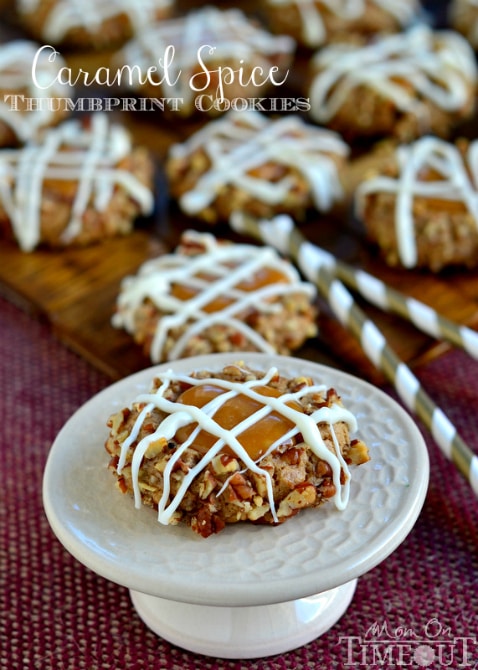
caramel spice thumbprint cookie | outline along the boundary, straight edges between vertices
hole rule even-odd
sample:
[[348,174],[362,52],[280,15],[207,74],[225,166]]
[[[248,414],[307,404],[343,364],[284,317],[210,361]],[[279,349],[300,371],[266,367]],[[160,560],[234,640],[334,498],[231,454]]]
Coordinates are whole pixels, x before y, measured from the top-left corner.
[[30,143],[19,149],[3,149],[0,153],[0,236],[16,241],[23,251],[30,252],[39,246],[57,247],[78,246],[101,241],[105,238],[131,232],[134,221],[138,216],[150,214],[154,208],[153,185],[154,166],[148,152],[143,147],[133,147],[129,133],[123,126],[110,124],[105,114],[93,114],[84,125],[77,119],[64,122],[46,133],[41,143]]
[[355,416],[343,406],[340,396],[335,390],[306,377],[286,378],[274,367],[258,372],[239,361],[215,372],[207,370],[193,372],[189,375],[176,374],[171,370],[156,377],[150,392],[139,397],[128,407],[111,416],[108,423],[110,430],[105,447],[111,458],[109,466],[115,476],[120,491],[134,496],[136,507],[144,505],[157,509],[159,523],[166,525],[185,524],[204,538],[220,532],[229,524],[244,522],[273,525],[281,524],[306,508],[316,508],[331,499],[340,511],[348,505],[351,474],[349,466],[358,466],[370,460],[368,450],[363,441],[349,437],[358,428]]
[[40,42],[66,48],[70,50],[107,49],[121,45],[151,22],[161,20],[170,16],[174,9],[174,0],[16,0],[16,10],[20,23],[27,32]]
[[349,147],[336,133],[306,123],[295,114],[273,119],[255,111],[232,112],[207,124],[181,144],[172,145],[167,159],[166,170],[172,196],[178,200],[179,206],[186,215],[198,217],[210,224],[229,221],[232,213],[236,211],[258,218],[271,218],[283,212],[301,220],[310,209],[327,211],[344,198],[341,173],[348,160]]
[[309,48],[319,48],[331,42],[347,42],[370,37],[377,34],[397,32],[407,27],[419,14],[420,4],[415,0],[262,0],[262,6],[269,26],[274,33],[291,35],[299,45]]
[[[133,78],[126,83],[136,92],[152,98],[162,98],[179,101],[173,109],[174,116],[187,117],[194,115],[218,116],[231,107],[231,102],[237,99],[242,105],[249,98],[257,98],[285,82],[295,49],[295,43],[289,36],[274,36],[237,8],[224,10],[208,6],[181,16],[149,25],[122,49],[116,60],[121,67],[138,68],[143,73],[150,73],[149,77]],[[158,67],[158,63],[167,63],[167,71]]]
[[311,60],[310,113],[313,120],[339,132],[349,141],[365,137],[393,137],[407,142],[428,132],[446,138],[456,126],[472,116],[475,109],[477,70],[474,53],[469,44],[461,35],[453,31],[434,31],[424,25],[419,25],[403,33],[379,38],[371,43],[360,47],[342,44],[332,45],[318,52]]
[[412,144],[398,147],[377,173],[371,175],[360,184],[356,192],[356,211],[370,240],[377,244],[388,264],[408,268],[424,268],[437,272],[448,266],[476,267],[478,263],[478,141],[470,142],[464,139],[453,144],[434,137],[424,137]]
[[301,280],[294,267],[271,248],[217,241],[213,235],[187,231],[176,251],[145,262],[136,275],[124,279],[118,299],[113,325],[130,333],[153,362],[158,362],[209,353],[235,351],[252,351],[287,354],[301,346],[306,339],[316,334],[315,287]]
[[58,69],[67,65],[60,55],[53,62],[39,44],[26,40],[19,39],[0,45],[0,147],[15,146],[33,140],[37,140],[45,129],[56,125],[71,113],[62,101],[71,95],[71,87],[57,82]]

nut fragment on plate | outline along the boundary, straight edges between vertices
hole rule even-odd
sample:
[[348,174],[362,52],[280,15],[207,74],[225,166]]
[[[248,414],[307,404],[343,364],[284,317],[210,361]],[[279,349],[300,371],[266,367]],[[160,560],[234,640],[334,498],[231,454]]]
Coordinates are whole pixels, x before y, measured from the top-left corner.
[[205,370],[176,375],[172,369],[156,376],[151,391],[136,398],[130,407],[124,408],[110,417],[108,424],[110,431],[104,447],[111,456],[109,466],[116,478],[119,491],[134,495],[137,508],[143,504],[157,509],[159,523],[175,525],[185,523],[201,536],[207,537],[224,529],[226,525],[241,522],[275,525],[283,522],[305,509],[317,507],[328,500],[333,500],[338,509],[343,510],[348,505],[350,482],[350,465],[357,466],[370,460],[367,447],[361,440],[350,437],[357,428],[355,416],[344,407],[337,391],[306,377],[286,378],[274,366],[264,371],[252,369],[243,362],[236,362],[217,371]]
[[36,140],[46,128],[56,125],[71,114],[62,100],[71,95],[71,88],[57,81],[58,69],[67,65],[59,54],[53,63],[46,50],[42,50],[40,45],[30,41],[19,39],[0,45],[0,147],[17,145],[32,140]]
[[408,26],[417,15],[420,7],[418,0],[262,0],[262,5],[270,28],[277,33],[289,34],[300,44],[309,48],[318,48],[331,42],[339,41],[344,42],[379,34],[397,32]]
[[153,209],[153,163],[148,152],[143,147],[133,147],[129,132],[122,126],[109,123],[105,114],[93,114],[84,124],[77,120],[69,120],[48,131],[39,143],[30,143],[19,149],[3,150],[0,154],[0,236],[15,240],[23,251],[30,252],[40,245],[59,248],[74,245],[78,246],[100,241],[107,237],[131,232],[134,220],[140,215],[149,215]]
[[145,262],[136,275],[123,280],[112,325],[128,330],[153,362],[158,362],[209,353],[235,351],[258,351],[287,354],[301,346],[306,339],[316,334],[315,288],[311,284],[301,281],[299,274],[289,262],[281,258],[273,248],[218,241],[213,235],[187,231],[176,251]]
[[331,45],[318,52],[311,60],[310,114],[315,121],[342,133],[348,139],[391,136],[404,141],[409,141],[426,133],[447,137],[457,124],[471,117],[475,108],[477,70],[474,53],[467,41],[455,31],[434,31],[427,26],[419,24],[405,32],[378,38],[364,46],[341,44]]
[[378,245],[387,263],[393,266],[400,265],[406,268],[426,268],[436,273],[445,267],[456,265],[474,267],[478,265],[478,141],[463,140],[453,143],[433,137],[424,137],[409,145],[403,145],[394,150],[378,171],[372,173],[359,185],[355,195],[357,216],[362,221],[369,239]]
[[180,208],[188,215],[200,218],[211,224],[228,220],[233,212],[238,211],[259,218],[271,218],[277,214],[286,213],[301,219],[311,208],[326,212],[343,199],[344,194],[341,179],[341,171],[348,159],[349,147],[336,133],[306,123],[295,114],[279,118],[270,118],[256,111],[228,112],[222,118],[211,121],[181,144],[171,146],[166,166],[172,195],[177,198]]
[[[296,43],[289,37],[272,35],[238,8],[222,10],[212,6],[207,6],[181,16],[150,24],[125,46],[118,56],[119,64],[149,74],[140,78],[131,77],[130,88],[152,98],[170,98],[180,101],[174,108],[174,117],[188,117],[199,113],[213,116],[217,116],[230,108],[236,98],[241,106],[251,99],[258,98],[282,83],[287,76]],[[165,68],[158,68],[158,62],[165,64]]]
[[16,8],[20,25],[39,41],[56,46],[63,46],[69,49],[106,49],[122,44],[147,25],[153,21],[158,21],[169,17],[174,8],[174,0],[80,0],[16,0]]

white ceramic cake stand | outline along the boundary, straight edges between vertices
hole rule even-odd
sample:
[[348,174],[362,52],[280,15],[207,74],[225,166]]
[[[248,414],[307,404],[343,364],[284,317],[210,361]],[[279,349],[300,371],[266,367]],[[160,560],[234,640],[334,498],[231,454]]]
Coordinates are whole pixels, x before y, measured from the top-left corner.
[[[384,560],[401,543],[412,528],[421,510],[428,484],[429,466],[425,443],[415,423],[395,401],[374,386],[342,372],[297,358],[235,353],[191,358],[141,371],[105,389],[80,408],[65,425],[54,442],[45,469],[43,485],[44,506],[51,527],[66,549],[86,566],[115,583],[128,587],[137,613],[150,628],[165,639],[185,649],[210,656],[228,658],[255,658],[281,653],[301,646],[324,633],[344,614],[352,599],[358,577]],[[168,367],[187,374],[196,369],[218,369],[238,359],[265,371],[274,364],[283,375],[306,375],[335,388],[359,422],[358,435],[368,444],[372,461],[352,470],[350,501],[345,511],[338,511],[331,502],[316,510],[306,510],[277,528],[239,524],[205,540],[183,526],[170,527],[159,524],[154,509],[135,509],[132,499],[117,492],[112,474],[107,470],[108,455],[103,447],[107,434],[106,421],[110,414],[130,404],[138,393],[149,390],[155,372]]]

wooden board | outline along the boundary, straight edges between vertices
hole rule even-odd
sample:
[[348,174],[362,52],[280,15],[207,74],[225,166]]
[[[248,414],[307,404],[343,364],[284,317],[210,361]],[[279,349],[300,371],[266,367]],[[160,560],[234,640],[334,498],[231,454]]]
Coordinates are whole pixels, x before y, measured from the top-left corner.
[[[177,121],[165,118],[161,113],[130,113],[112,114],[131,129],[136,142],[147,145],[157,161],[157,206],[155,216],[141,224],[132,235],[82,249],[71,249],[59,252],[40,250],[30,254],[23,253],[13,244],[0,241],[0,292],[40,318],[46,319],[61,340],[113,379],[120,378],[150,364],[127,334],[111,327],[111,318],[122,277],[134,273],[143,261],[173,248],[185,228],[206,229],[195,220],[184,217],[170,201],[161,167],[170,145],[185,139],[204,121]],[[365,245],[359,231],[354,228],[349,203],[332,216],[316,215],[304,224],[303,231],[307,238],[323,246],[342,258],[373,273],[396,288],[425,302],[449,318],[461,323],[478,327],[478,272],[448,273],[435,277],[426,273],[395,271],[388,268]],[[301,350],[299,356],[347,369],[380,383],[384,380],[367,360],[354,338],[341,327],[322,302],[320,321],[320,335]],[[375,320],[395,350],[406,362],[415,367],[444,351],[447,347],[430,339],[399,318],[361,304]],[[101,65],[109,65],[112,54],[72,54],[66,58],[73,72],[82,69],[94,71]],[[373,158],[357,158],[345,179],[349,194]],[[225,227],[216,229],[217,234],[238,239]],[[0,38],[14,29],[2,24]],[[81,96],[102,94],[97,91],[83,91]],[[295,86],[302,73],[296,70]]]

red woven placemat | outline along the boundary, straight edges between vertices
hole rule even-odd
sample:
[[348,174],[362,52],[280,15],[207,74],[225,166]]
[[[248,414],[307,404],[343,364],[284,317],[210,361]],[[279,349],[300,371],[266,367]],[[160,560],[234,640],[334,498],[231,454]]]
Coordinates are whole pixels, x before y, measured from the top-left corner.
[[[353,602],[341,620],[326,634],[302,648],[280,656],[244,661],[232,661],[201,657],[172,646],[149,631],[136,615],[126,590],[94,574],[68,554],[51,531],[43,511],[41,493],[43,469],[52,440],[65,421],[83,403],[110,382],[55,340],[49,328],[0,298],[0,407],[1,411],[0,568],[0,669],[147,670],[250,669],[261,670],[401,667],[478,667],[478,503],[461,477],[443,457],[430,438],[426,437],[431,457],[431,482],[426,502],[416,526],[400,547],[380,565],[360,578]],[[422,381],[473,448],[478,447],[478,362],[472,362],[462,353],[454,350],[419,372]]]

